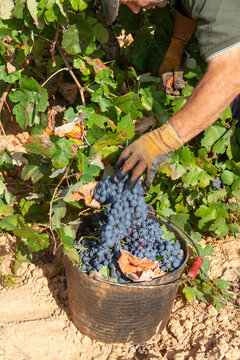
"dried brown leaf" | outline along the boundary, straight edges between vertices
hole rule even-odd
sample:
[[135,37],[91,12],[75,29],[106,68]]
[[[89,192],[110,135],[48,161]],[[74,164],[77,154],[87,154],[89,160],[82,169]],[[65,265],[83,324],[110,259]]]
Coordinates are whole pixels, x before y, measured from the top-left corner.
[[86,206],[100,209],[101,205],[100,204],[94,197],[94,190],[98,182],[91,182],[87,184],[85,184],[83,185],[74,191],[72,195],[71,193],[71,198],[76,201],[83,200],[85,201]]
[[124,250],[120,249],[121,255],[118,261],[119,266],[121,270],[125,276],[133,281],[137,282],[142,281],[149,281],[153,279],[164,275],[165,273],[159,268],[159,264],[158,261],[154,261],[154,262],[146,258],[141,259],[137,257],[132,255],[128,252]]

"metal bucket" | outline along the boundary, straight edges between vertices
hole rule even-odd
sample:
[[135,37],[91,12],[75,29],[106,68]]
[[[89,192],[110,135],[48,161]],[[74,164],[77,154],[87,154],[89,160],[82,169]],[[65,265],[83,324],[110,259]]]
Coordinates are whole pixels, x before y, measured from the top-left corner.
[[[180,282],[179,280],[184,270],[189,254],[188,246],[184,238],[173,228],[164,222],[155,218],[162,226],[163,222],[168,228],[168,230],[173,231],[184,252],[184,263],[176,270],[157,279],[147,282],[120,284],[93,278],[80,271],[78,267],[73,265],[69,259],[65,256],[65,263],[70,314],[72,321],[82,334],[86,335],[93,339],[107,343],[126,343],[139,344],[145,342],[164,329],[169,319],[172,307],[178,288]],[[80,226],[80,231],[86,226],[83,221]]]

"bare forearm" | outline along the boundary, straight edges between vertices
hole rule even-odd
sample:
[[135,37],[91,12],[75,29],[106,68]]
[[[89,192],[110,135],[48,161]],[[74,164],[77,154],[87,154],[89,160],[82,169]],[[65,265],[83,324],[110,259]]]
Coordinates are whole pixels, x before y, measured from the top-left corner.
[[170,119],[170,123],[175,127],[184,143],[190,140],[217,120],[225,109],[237,95],[240,91],[240,45],[218,56],[210,61],[207,71],[203,78],[193,92],[186,105],[174,116]]

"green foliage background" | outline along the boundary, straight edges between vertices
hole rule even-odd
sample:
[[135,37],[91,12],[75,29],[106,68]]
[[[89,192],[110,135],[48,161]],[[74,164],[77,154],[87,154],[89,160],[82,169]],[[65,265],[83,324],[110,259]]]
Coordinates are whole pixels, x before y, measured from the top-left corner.
[[[33,186],[28,195],[19,200],[8,190],[6,179],[9,172],[17,168],[10,152],[1,150],[0,157],[1,176],[0,181],[0,227],[3,233],[10,232],[22,239],[17,246],[15,270],[25,261],[32,261],[34,252],[42,250],[54,242],[54,253],[61,244],[71,258],[77,258],[73,246],[79,215],[85,208],[83,203],[72,200],[71,195],[80,185],[102,178],[111,172],[122,148],[137,138],[134,129],[133,121],[151,111],[155,116],[160,126],[185,105],[194,88],[205,72],[207,66],[200,57],[195,37],[187,47],[188,58],[185,76],[188,82],[180,97],[173,97],[158,90],[158,69],[168,48],[173,28],[173,8],[167,8],[142,11],[135,16],[126,6],[121,6],[117,20],[113,26],[106,26],[100,4],[89,0],[0,0],[0,92],[7,90],[7,102],[17,122],[23,130],[28,129],[32,136],[25,145],[28,153],[24,155],[26,163],[22,168],[20,188],[27,181]],[[218,121],[184,147],[173,154],[170,160],[159,170],[146,198],[148,203],[175,222],[191,235],[197,243],[204,261],[199,280],[188,283],[184,289],[186,297],[190,300],[196,297],[207,302],[214,296],[214,305],[219,308],[223,304],[222,295],[226,296],[227,284],[210,281],[207,275],[209,264],[208,256],[213,252],[210,245],[203,249],[199,243],[202,234],[208,234],[221,238],[230,233],[239,235],[240,163],[240,131],[231,115],[231,111],[228,107]],[[81,146],[73,139],[45,134],[48,123],[48,111],[58,102],[66,107],[58,120],[59,124],[74,122],[85,127]],[[74,82],[69,74],[69,65],[78,81],[79,93],[75,104],[68,104],[57,92],[55,79],[61,74],[65,80]],[[121,48],[115,38],[124,32],[125,36]],[[221,181],[221,188],[214,187],[212,181],[217,178]],[[133,41],[127,41],[130,34]]]

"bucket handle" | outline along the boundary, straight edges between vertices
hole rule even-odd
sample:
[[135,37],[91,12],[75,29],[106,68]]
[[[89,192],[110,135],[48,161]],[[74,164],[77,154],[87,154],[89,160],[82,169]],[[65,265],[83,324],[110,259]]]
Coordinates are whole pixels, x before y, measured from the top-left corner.
[[151,207],[151,209],[149,212],[150,214],[155,215],[157,214],[158,215],[165,219],[168,222],[164,222],[166,223],[173,229],[174,229],[173,226],[177,228],[180,231],[188,238],[195,249],[197,253],[198,256],[195,258],[193,266],[190,269],[188,273],[186,278],[178,280],[179,285],[180,284],[189,280],[192,280],[196,278],[198,271],[203,262],[203,258],[200,255],[199,249],[197,247],[194,240],[189,236],[187,232],[180,228],[180,227],[167,217],[159,212],[155,210]]

